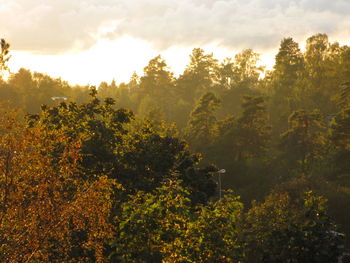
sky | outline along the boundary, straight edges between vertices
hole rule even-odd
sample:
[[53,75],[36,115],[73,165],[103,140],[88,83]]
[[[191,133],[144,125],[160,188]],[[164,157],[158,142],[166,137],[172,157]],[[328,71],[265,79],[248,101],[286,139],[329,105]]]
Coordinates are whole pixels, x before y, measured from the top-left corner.
[[200,47],[220,60],[226,57],[232,57],[241,50],[250,48],[261,54],[261,63],[271,69],[280,41],[285,37],[292,37],[303,46],[307,38],[316,33],[327,33],[332,41],[338,41],[343,44],[350,44],[350,0],[165,0],[10,0],[0,0],[0,38],[4,38],[10,43],[12,57],[9,64],[11,71],[15,72],[21,67],[48,74],[54,77],[61,77],[73,84],[88,84],[97,85],[102,81],[110,82],[114,78],[117,82],[128,81],[134,70],[140,75],[150,59],[161,54],[175,74],[180,74],[188,63],[191,50],[196,47]]

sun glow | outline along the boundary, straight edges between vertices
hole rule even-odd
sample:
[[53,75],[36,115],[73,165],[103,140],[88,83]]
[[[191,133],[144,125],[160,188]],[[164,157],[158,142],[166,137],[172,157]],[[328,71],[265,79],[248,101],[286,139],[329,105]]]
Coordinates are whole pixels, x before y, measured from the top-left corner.
[[[189,56],[193,47],[186,47],[174,46],[162,51],[158,51],[148,42],[130,37],[126,36],[114,40],[100,39],[94,46],[87,50],[83,51],[71,51],[63,54],[53,55],[49,55],[39,54],[14,50],[11,51],[12,57],[9,64],[10,72],[16,72],[21,68],[26,68],[38,72],[44,73],[56,78],[60,77],[72,84],[87,85],[99,85],[100,82],[105,81],[110,82],[114,79],[118,82],[127,82],[135,70],[140,75],[142,75],[144,67],[148,64],[149,60],[160,54],[166,61],[170,69],[177,76],[182,73],[184,69],[189,62]],[[208,53],[213,53],[215,58],[220,61],[227,57],[234,57],[239,50],[229,50],[213,44],[202,47]],[[260,64],[272,68],[274,58],[272,52],[262,55]]]

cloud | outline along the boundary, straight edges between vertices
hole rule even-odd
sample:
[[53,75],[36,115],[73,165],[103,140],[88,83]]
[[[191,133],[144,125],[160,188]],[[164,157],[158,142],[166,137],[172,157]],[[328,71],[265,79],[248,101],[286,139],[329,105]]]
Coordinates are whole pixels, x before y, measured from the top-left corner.
[[36,51],[54,53],[62,52],[72,48],[83,49],[92,46],[96,41],[96,35],[100,27],[113,20],[120,11],[119,5],[113,1],[101,1],[57,0],[52,1],[40,0],[14,0],[12,1],[0,0],[0,32],[12,45],[15,49],[22,50]]
[[10,1],[0,0],[0,31],[3,37],[7,38],[15,49],[50,53],[54,54],[74,49],[79,50],[92,47],[100,37],[113,39],[126,35],[148,41],[158,49],[165,49],[173,45],[184,46],[200,46],[210,43],[216,43],[221,46],[234,49],[251,48],[267,49],[275,47],[283,37],[291,36],[302,39],[318,32],[324,32],[330,35],[338,36],[342,34],[346,37],[350,36],[347,19],[350,9],[350,1],[346,0],[230,0],[83,0],[14,0]]

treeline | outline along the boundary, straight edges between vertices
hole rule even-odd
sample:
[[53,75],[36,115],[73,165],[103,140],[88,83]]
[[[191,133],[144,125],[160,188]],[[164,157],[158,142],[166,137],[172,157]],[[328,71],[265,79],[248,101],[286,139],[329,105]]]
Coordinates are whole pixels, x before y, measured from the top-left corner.
[[[84,87],[72,87],[66,82],[23,69],[0,82],[0,99],[9,101],[10,105],[31,113],[23,124],[7,113],[2,114],[1,168],[4,175],[1,180],[1,234],[3,261],[34,262],[40,261],[131,262],[335,262],[340,253],[341,236],[336,230],[350,235],[350,211],[350,165],[350,47],[329,42],[327,35],[319,34],[308,38],[304,53],[290,37],[282,40],[273,70],[267,71],[257,65],[260,56],[249,49],[221,62],[198,48],[193,50],[189,64],[179,77],[175,77],[160,56],[151,60],[140,77],[134,74],[129,83],[101,83],[97,90]],[[225,168],[227,173],[221,176],[224,189],[235,189],[235,194],[229,191],[218,201],[217,168]],[[4,42],[1,57],[1,68],[5,69],[8,52]],[[54,96],[66,96],[71,102],[56,103],[50,99]],[[337,222],[338,229],[326,212]],[[324,198],[329,199],[327,211]]]
[[199,156],[190,152],[186,143],[174,135],[172,128],[166,125],[158,126],[148,121],[135,121],[132,113],[124,109],[113,109],[113,100],[109,98],[102,103],[96,96],[96,90],[92,89],[90,102],[79,105],[65,102],[56,107],[42,106],[40,115],[28,115],[24,124],[18,120],[18,115],[10,109],[3,108],[0,117],[1,181],[0,198],[0,258],[2,262],[289,262],[336,262],[342,252],[343,237],[336,232],[337,228],[325,209],[325,199],[310,191],[297,193],[289,188],[277,188],[260,203],[253,203],[249,209],[244,210],[243,204],[233,192],[229,191],[219,200],[215,197],[217,188],[212,176],[218,170],[211,166],[198,168]]

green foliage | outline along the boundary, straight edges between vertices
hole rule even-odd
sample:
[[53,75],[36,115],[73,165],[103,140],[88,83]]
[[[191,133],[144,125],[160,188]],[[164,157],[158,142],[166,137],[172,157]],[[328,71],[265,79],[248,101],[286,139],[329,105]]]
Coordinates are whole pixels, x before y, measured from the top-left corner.
[[278,262],[308,262],[312,263],[331,262],[338,262],[338,257],[342,252],[342,237],[336,231],[335,226],[327,214],[325,208],[325,200],[311,192],[307,192],[301,197],[293,200],[290,195],[274,193],[268,196],[263,204],[258,204],[254,203],[247,215],[246,238],[251,262],[267,262],[271,263]]
[[309,108],[317,108],[325,115],[334,115],[337,110],[337,97],[343,84],[350,81],[349,76],[349,46],[340,46],[338,42],[330,43],[326,34],[317,34],[307,39],[307,42],[305,54],[306,76],[305,81],[306,86],[305,95],[305,103]]
[[326,57],[326,53],[329,46],[328,36],[325,34],[317,34],[307,39],[306,44],[305,60],[307,69],[310,77],[312,78],[312,81],[321,81],[321,79],[320,79],[324,73],[324,61]]
[[[126,230],[130,215],[138,215],[146,220],[141,222],[132,217],[132,235],[126,235],[136,247],[129,247],[120,240],[116,241],[120,249],[116,256],[120,257],[124,246],[129,254],[124,261],[134,257],[137,262],[151,261],[176,262],[237,262],[245,254],[256,255],[246,247],[242,251],[239,202],[231,194],[215,204],[208,202],[214,197],[217,186],[214,181],[217,169],[214,165],[204,166],[213,163],[228,172],[222,177],[224,189],[235,188],[247,205],[253,199],[263,199],[264,195],[281,183],[288,182],[292,175],[299,180],[306,180],[307,189],[316,189],[330,199],[332,213],[349,237],[347,208],[350,201],[348,187],[350,183],[349,118],[350,47],[330,42],[326,34],[317,34],[306,40],[306,51],[302,52],[292,38],[282,39],[273,70],[263,72],[264,68],[258,65],[259,55],[249,48],[219,63],[212,54],[206,54],[203,49],[195,48],[190,56],[190,62],[179,78],[174,75],[160,56],[151,59],[140,78],[135,72],[128,83],[103,82],[89,94],[89,87],[71,86],[67,82],[21,68],[17,73],[10,73],[8,80],[0,78],[0,98],[30,114],[27,119],[27,124],[38,131],[50,146],[44,152],[50,159],[51,169],[59,170],[62,154],[69,144],[76,141],[80,144],[81,157],[78,161],[79,181],[90,184],[106,177],[122,184],[125,190],[115,189],[111,197],[112,211],[119,232],[122,221]],[[275,222],[274,233],[267,235],[270,243],[264,243],[265,261],[276,259],[279,249],[290,258],[290,243],[295,249],[297,258],[314,249],[303,245],[308,239],[303,234],[315,231],[305,222],[304,201],[295,203],[293,197],[268,197],[265,205],[255,205],[253,209],[264,223]],[[5,71],[9,56],[9,44],[1,40],[0,70]],[[79,247],[84,238],[85,233],[79,233],[73,238],[72,252],[87,251]],[[137,237],[143,230],[151,244],[145,251]],[[174,230],[163,222],[173,222],[178,214],[182,225]],[[64,135],[65,140],[53,140],[50,136],[54,132]],[[51,100],[56,96],[69,98],[62,103]],[[171,204],[171,198],[186,200],[179,204]],[[311,223],[320,226],[318,219],[313,215]],[[315,240],[310,240],[310,246],[321,247]],[[160,237],[159,233],[172,233],[170,237]],[[315,205],[312,212],[324,209]],[[188,145],[199,153],[192,154]],[[269,244],[273,247],[270,254],[267,249]],[[255,246],[250,239],[249,249]],[[158,209],[146,210],[153,205]],[[260,212],[265,208],[272,213]],[[167,191],[173,193],[167,198]],[[139,205],[146,211],[138,210]],[[289,234],[293,240],[286,239]],[[172,186],[165,182],[174,182]],[[171,207],[172,213],[166,207]]]
[[274,71],[275,77],[279,82],[277,89],[282,87],[284,85],[288,86],[287,88],[292,88],[296,81],[300,76],[304,61],[302,54],[297,43],[291,38],[286,38],[281,41],[279,52],[276,56],[276,62],[274,67]]
[[117,145],[123,141],[122,137],[126,132],[124,125],[130,121],[132,117],[132,113],[127,110],[123,109],[114,110],[112,106],[114,105],[113,99],[106,99],[102,105],[96,95],[96,91],[93,87],[91,91],[91,100],[87,103],[80,105],[74,102],[67,103],[63,102],[58,106],[52,107],[42,106],[42,111],[40,115],[30,115],[27,117],[29,126],[37,125],[44,130],[57,130],[63,132],[71,140],[77,139],[82,140],[82,154],[83,152],[82,166],[84,167],[85,173],[91,180],[95,175],[104,174],[112,178],[116,178],[115,170],[113,169],[115,161],[115,152]]
[[263,67],[261,66],[257,66],[257,62],[259,61],[259,54],[254,52],[252,49],[245,49],[240,53],[235,56],[234,68],[234,72],[237,77],[237,82],[245,82],[245,86],[246,85],[251,88],[257,82],[261,72],[263,71]]
[[117,178],[129,189],[136,189],[146,191],[150,191],[158,187],[165,180],[181,179],[184,186],[188,188],[191,194],[191,200],[195,203],[205,203],[210,197],[214,195],[216,187],[212,179],[210,172],[215,168],[211,167],[201,169],[195,168],[199,161],[199,156],[190,152],[186,143],[164,130],[166,127],[160,128],[151,123],[145,122],[138,125],[128,133],[122,147],[123,150],[118,153],[117,157],[121,165],[119,169],[120,176]]
[[205,206],[195,207],[191,206],[188,192],[174,181],[169,181],[151,193],[139,192],[128,201],[122,205],[121,215],[116,218],[117,229],[117,235],[111,245],[113,252],[109,258],[113,262],[238,262],[244,258],[249,262],[336,262],[337,258],[342,252],[342,236],[336,232],[336,228],[326,212],[324,199],[309,192],[305,193],[302,197],[294,199],[288,194],[271,194],[262,205],[256,204],[248,211],[244,221],[242,221],[242,204],[230,193],[225,195],[223,199]]
[[276,56],[276,62],[272,73],[271,92],[272,100],[271,98],[270,112],[273,126],[278,134],[281,130],[285,130],[287,126],[287,118],[293,111],[297,110],[300,103],[300,90],[303,88],[301,83],[303,74],[304,64],[303,56],[297,43],[291,38],[286,38],[281,41],[279,52]]
[[216,89],[222,98],[222,107],[221,111],[225,114],[232,114],[236,115],[242,112],[240,106],[242,98],[246,95],[258,95],[260,92],[258,88],[260,74],[264,71],[262,66],[257,66],[257,62],[259,61],[259,55],[249,48],[236,55],[233,63],[229,57],[219,66],[217,74],[220,82],[216,85]]
[[111,245],[113,252],[110,257],[111,262],[153,262],[151,263],[161,262],[166,256],[168,248],[172,243],[176,243],[181,237],[186,229],[187,223],[190,217],[190,201],[188,197],[188,193],[175,182],[169,181],[152,193],[139,192],[132,197],[131,200],[123,204],[121,208],[121,215],[116,219],[118,228],[116,239]]
[[[90,93],[91,97],[89,102],[79,105],[73,102],[68,104],[64,102],[56,107],[42,106],[42,113],[38,115],[29,115],[27,119],[30,126],[37,126],[44,130],[57,130],[63,132],[71,140],[78,139],[82,141],[82,151],[83,157],[81,163],[85,175],[91,180],[103,173],[111,178],[116,179],[126,187],[128,193],[132,193],[137,190],[152,191],[168,178],[178,178],[183,180],[183,184],[191,188],[192,201],[204,203],[215,193],[215,185],[209,172],[214,168],[199,169],[195,168],[199,160],[197,155],[191,154],[185,142],[170,134],[164,133],[157,127],[147,122],[139,124],[131,122],[133,115],[130,111],[123,109],[114,109],[114,99],[106,98],[103,104],[97,97],[97,91],[93,88]],[[56,145],[56,151],[60,151],[61,145]]]
[[184,72],[179,78],[177,82],[177,89],[182,99],[183,99],[192,103],[202,95],[210,90],[216,82],[217,60],[213,59],[213,54],[205,54],[203,49],[195,48],[190,56],[190,63],[186,68]]
[[[63,81],[59,78],[55,79],[47,75],[39,73],[32,73],[31,71],[21,68],[18,72],[10,75],[9,79],[5,85],[0,85],[0,95],[4,94],[6,96],[0,98],[3,100],[8,99],[14,107],[22,108],[27,113],[39,113],[41,104],[46,104],[50,106],[57,105],[57,102],[53,101],[51,97],[66,97],[70,100],[78,103],[87,99],[88,87],[71,87],[67,82]],[[12,94],[10,96],[6,94]]]
[[142,112],[139,112],[144,116],[150,111],[155,108],[160,107],[164,111],[166,119],[168,120],[173,118],[173,110],[171,106],[175,102],[174,91],[174,78],[172,73],[168,69],[165,60],[162,59],[160,55],[149,61],[149,63],[144,69],[144,76],[140,80],[140,94],[141,98],[148,96],[148,100],[146,104],[143,99],[141,102],[143,105]]
[[189,222],[187,230],[180,244],[174,244],[176,249],[173,253],[174,257],[165,262],[239,262],[243,257],[244,252],[241,237],[241,217],[243,206],[232,193],[228,193],[224,198],[205,207],[201,207],[196,213],[196,220]]
[[242,205],[234,196],[228,195],[217,203],[212,203],[208,206],[202,207],[192,207],[189,197],[189,193],[185,190],[175,181],[168,181],[154,192],[147,194],[141,192],[134,195],[130,201],[122,205],[121,217],[116,218],[118,227],[116,239],[112,244],[113,252],[110,257],[112,262],[197,262],[237,262],[242,256],[242,249],[238,235]]
[[216,125],[217,121],[215,116],[215,112],[220,104],[220,100],[212,92],[208,92],[203,95],[200,99],[198,104],[191,113],[189,122],[187,128],[187,137],[193,146],[194,149],[199,150],[203,149],[203,146],[209,142],[211,142],[215,134],[216,130]]
[[263,71],[263,67],[256,65],[259,60],[259,54],[254,52],[252,49],[246,49],[236,55],[233,62],[228,58],[221,64],[218,70],[219,80],[221,85],[223,85],[228,89],[238,89],[241,87],[248,89],[255,88],[258,81],[260,75]]
[[321,115],[317,110],[310,113],[303,110],[299,110],[291,114],[289,118],[289,129],[281,135],[281,142],[280,147],[284,154],[284,158],[290,162],[290,167],[295,167],[300,174],[308,174],[315,164],[315,161],[322,159],[324,155],[326,144],[325,129]]
[[118,86],[113,78],[110,84],[106,82],[101,82],[99,86],[98,87],[98,92],[97,96],[102,100],[106,99],[107,98],[112,98],[115,100],[119,107],[134,110],[136,110],[136,101],[135,94],[132,96],[131,92],[134,87],[135,84],[133,79],[130,80],[130,83],[126,84],[121,82]]
[[350,82],[346,82],[342,84],[341,87],[340,93],[338,97],[338,107],[341,109],[348,107],[350,104]]
[[[265,100],[262,96],[244,96],[242,104],[242,115],[238,118],[229,115],[226,119],[217,122],[217,135],[215,138],[215,146],[218,156],[228,156],[231,161],[244,162],[256,158],[262,157],[267,150],[270,142],[270,138],[271,128],[268,122],[268,118]],[[220,150],[226,150],[226,152]]]
[[330,138],[333,143],[334,147],[334,154],[333,161],[335,168],[334,174],[332,175],[333,179],[337,178],[338,179],[349,179],[350,173],[350,168],[349,164],[350,158],[350,108],[346,108],[338,113],[335,117],[331,127],[331,136]]
[[270,139],[271,128],[268,122],[268,117],[264,98],[259,96],[260,97],[244,96],[242,105],[243,111],[242,115],[237,121],[237,127],[235,135],[235,145],[234,145],[236,153],[236,160],[245,160],[260,156],[267,151],[268,146]]

